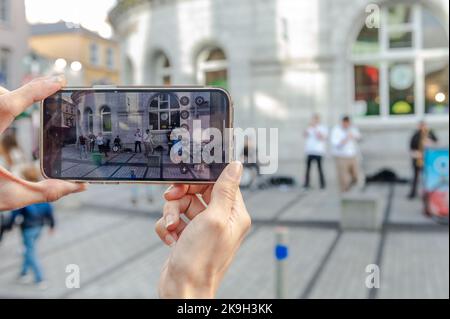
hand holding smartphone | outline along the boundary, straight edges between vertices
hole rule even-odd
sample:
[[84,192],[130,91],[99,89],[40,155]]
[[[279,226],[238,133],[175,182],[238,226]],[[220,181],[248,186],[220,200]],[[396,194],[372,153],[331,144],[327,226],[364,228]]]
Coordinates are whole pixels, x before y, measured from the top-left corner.
[[231,131],[233,124],[233,112],[230,96],[225,90],[213,88],[66,88],[47,98],[42,102],[41,115],[41,169],[44,177],[80,182],[103,183],[214,183],[233,156],[233,141]]

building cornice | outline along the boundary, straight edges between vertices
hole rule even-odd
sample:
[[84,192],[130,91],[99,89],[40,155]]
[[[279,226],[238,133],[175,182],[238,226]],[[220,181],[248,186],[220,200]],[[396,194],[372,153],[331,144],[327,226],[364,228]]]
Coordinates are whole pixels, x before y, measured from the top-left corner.
[[125,14],[127,12],[131,9],[135,8],[141,5],[148,4],[153,6],[160,5],[169,4],[174,2],[177,0],[118,0],[118,1],[115,7],[109,12],[108,17],[109,22],[114,26],[121,15]]

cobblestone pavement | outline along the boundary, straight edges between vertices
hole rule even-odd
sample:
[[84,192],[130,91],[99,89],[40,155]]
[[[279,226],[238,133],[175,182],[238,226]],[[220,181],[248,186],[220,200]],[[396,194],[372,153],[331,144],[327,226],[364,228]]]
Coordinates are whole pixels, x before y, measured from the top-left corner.
[[[341,231],[339,227],[339,197],[335,192],[269,189],[243,192],[253,220],[252,229],[225,278],[218,294],[218,298],[273,298],[275,288],[274,234],[277,225],[286,226],[289,232],[289,257],[287,261],[288,293],[289,298],[449,298],[449,237],[448,226],[438,225],[421,215],[421,202],[406,200],[407,186],[396,185],[391,188],[387,186],[372,186],[371,191],[378,192],[387,198],[385,225],[382,232]],[[44,234],[40,241],[39,252],[48,282],[48,290],[39,290],[32,285],[19,284],[16,279],[21,260],[20,234],[17,230],[8,234],[0,246],[0,297],[75,298],[155,298],[159,271],[170,250],[159,241],[153,230],[155,221],[160,216],[162,187],[126,186],[91,186],[89,191],[63,200],[56,205],[58,228],[54,235]],[[67,264],[77,264],[81,271],[81,289],[67,289],[65,285]],[[369,289],[365,286],[367,265],[376,263],[380,268],[380,289]],[[133,205],[130,200],[133,196],[141,200]]]

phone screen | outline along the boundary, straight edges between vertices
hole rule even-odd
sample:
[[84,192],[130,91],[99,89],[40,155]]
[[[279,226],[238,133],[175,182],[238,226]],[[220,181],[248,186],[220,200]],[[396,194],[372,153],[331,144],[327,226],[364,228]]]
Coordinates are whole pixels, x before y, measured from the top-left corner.
[[220,89],[159,89],[155,90],[145,89],[83,90],[65,89],[44,100],[42,112],[41,160],[44,175],[49,178],[83,181],[123,181],[212,182],[216,180],[232,157],[231,150],[232,139],[229,129],[232,125],[232,115],[231,104],[228,94]]

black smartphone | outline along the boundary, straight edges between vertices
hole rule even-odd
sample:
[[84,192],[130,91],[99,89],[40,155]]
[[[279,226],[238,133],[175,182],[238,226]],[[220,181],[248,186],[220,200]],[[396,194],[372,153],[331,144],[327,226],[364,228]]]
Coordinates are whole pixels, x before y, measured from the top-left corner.
[[217,88],[179,88],[175,87],[157,88],[117,88],[65,88],[42,101],[40,148],[42,174],[47,178],[68,180],[78,182],[106,183],[213,183],[233,157],[233,108],[230,96],[225,90]]

